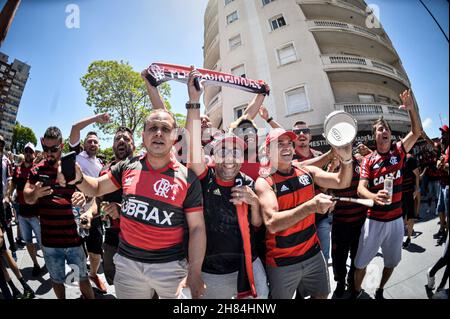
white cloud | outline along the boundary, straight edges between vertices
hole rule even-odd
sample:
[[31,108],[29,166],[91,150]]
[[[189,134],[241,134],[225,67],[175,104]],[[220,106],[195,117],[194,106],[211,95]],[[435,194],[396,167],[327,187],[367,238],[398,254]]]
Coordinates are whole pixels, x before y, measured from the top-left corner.
[[433,121],[431,118],[426,118],[422,123],[423,128],[426,129],[431,128]]

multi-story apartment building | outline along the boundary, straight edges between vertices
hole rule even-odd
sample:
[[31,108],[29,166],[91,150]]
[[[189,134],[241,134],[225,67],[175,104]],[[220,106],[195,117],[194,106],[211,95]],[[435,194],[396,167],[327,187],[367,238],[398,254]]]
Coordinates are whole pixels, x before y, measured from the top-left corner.
[[[388,36],[363,0],[210,0],[204,14],[204,68],[264,80],[271,85],[271,95],[264,101],[271,115],[286,128],[291,128],[296,121],[303,120],[309,124],[313,135],[312,147],[322,148],[326,145],[322,135],[324,119],[334,110],[346,110],[358,120],[359,139],[371,140],[371,124],[382,115],[391,124],[395,137],[409,131],[409,117],[407,112],[398,109],[400,93],[411,86],[400,59]],[[205,89],[204,100],[206,111],[216,126],[225,128],[239,116],[252,98],[251,94],[225,87],[209,87]],[[259,125],[265,126],[259,119]]]
[[30,66],[16,59],[10,65],[8,62],[8,56],[0,52],[0,134],[4,136],[7,149],[11,146],[13,132],[13,128],[15,125],[20,102],[24,89],[26,83],[29,76]]

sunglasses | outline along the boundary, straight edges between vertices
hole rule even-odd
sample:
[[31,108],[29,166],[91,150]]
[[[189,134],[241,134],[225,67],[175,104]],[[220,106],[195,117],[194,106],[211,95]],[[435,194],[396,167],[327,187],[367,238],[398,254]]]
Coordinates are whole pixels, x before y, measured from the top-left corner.
[[293,129],[294,134],[298,135],[302,134],[307,135],[305,134],[310,134],[310,129],[308,128],[304,128],[306,129]]
[[34,151],[28,148],[24,150],[24,153],[27,154],[33,154],[34,152]]
[[56,153],[60,150],[61,146],[62,145],[58,145],[50,147],[46,146],[42,144],[43,152],[48,153]]

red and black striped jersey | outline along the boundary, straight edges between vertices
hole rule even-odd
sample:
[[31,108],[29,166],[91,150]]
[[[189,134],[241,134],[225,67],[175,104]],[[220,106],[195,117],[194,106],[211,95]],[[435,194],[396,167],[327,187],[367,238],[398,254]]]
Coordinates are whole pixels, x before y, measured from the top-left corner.
[[51,187],[53,191],[51,195],[43,197],[38,200],[38,210],[40,217],[42,244],[46,247],[61,248],[75,247],[81,245],[82,241],[78,234],[75,219],[72,211],[71,196],[76,191],[75,186],[69,185],[62,187],[56,182],[57,174],[57,168],[50,166],[46,160],[32,167],[29,176],[29,181],[32,185],[39,181],[39,175],[49,175],[51,182]]
[[371,208],[368,209],[368,218],[385,222],[394,220],[398,218],[402,217],[402,184],[403,180],[402,171],[406,154],[402,141],[392,145],[391,150],[385,154],[381,154],[376,151],[366,156],[362,161],[360,178],[363,179],[368,180],[369,183],[368,188],[370,192],[375,193],[384,188],[384,182],[386,177],[392,177],[394,181],[392,201],[390,205],[381,206],[375,205]]
[[134,260],[146,263],[164,263],[182,259],[186,257],[183,247],[183,238],[185,231],[186,213],[203,211],[202,202],[202,189],[196,174],[172,158],[166,167],[157,170],[153,169],[145,155],[122,161],[113,166],[108,174],[116,186],[122,188],[123,192],[122,208],[120,226],[120,241],[118,251],[121,255]]
[[[266,246],[267,250],[266,257],[266,263],[273,267],[285,266],[295,264],[303,261],[311,257],[320,252],[320,246],[316,232],[315,221],[315,216],[312,214],[307,217],[288,229],[272,234],[266,231]],[[312,199],[315,195],[314,184],[314,180],[307,170],[292,165],[292,171],[288,174],[284,174],[278,171],[268,177],[264,178],[274,191],[277,197],[278,207],[279,212],[291,209],[300,205]]]
[[19,213],[22,217],[26,217],[26,218],[38,216],[38,205],[30,205],[25,203],[23,192],[26,183],[29,177],[29,174],[33,166],[26,167],[24,163],[20,165],[15,167],[12,176],[12,181],[15,185],[18,197],[18,201],[20,205]]
[[415,181],[416,175],[414,174],[414,170],[418,168],[418,164],[416,159],[411,154],[407,154],[403,170],[403,181],[402,185],[403,185],[402,191],[405,193],[412,193],[415,191],[416,179]]
[[[341,201],[337,201],[335,208],[333,212],[333,224],[348,223],[359,223],[366,218],[367,212],[367,207],[357,204],[349,202]],[[360,172],[361,168],[357,160],[353,157],[353,173],[351,185],[349,188],[336,190],[332,190],[333,194],[337,197],[345,197],[356,198],[358,197],[357,190],[360,178]]]

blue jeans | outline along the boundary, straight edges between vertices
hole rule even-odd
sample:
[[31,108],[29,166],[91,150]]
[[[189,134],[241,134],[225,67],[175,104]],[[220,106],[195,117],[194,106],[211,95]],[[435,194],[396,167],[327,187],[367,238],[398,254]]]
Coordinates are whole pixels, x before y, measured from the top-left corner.
[[65,248],[54,248],[42,246],[42,249],[46,266],[52,280],[55,284],[64,284],[66,276],[65,269],[65,261],[74,271],[75,281],[83,281],[88,280],[88,276],[86,262],[86,256],[81,244],[80,246]]
[[438,200],[437,207],[436,209],[438,213],[445,213],[446,216],[448,216],[449,212],[449,185],[445,186],[442,186],[441,184]]
[[33,242],[32,237],[33,239],[33,235],[32,233],[34,232],[37,242],[41,247],[41,235],[40,222],[38,218],[39,217],[24,217],[19,214],[18,216],[18,220],[22,238],[27,245],[32,244]]
[[328,217],[323,219],[316,225],[317,229],[317,233],[321,247],[325,260],[328,261],[330,252],[330,243],[331,223],[332,217],[329,213]]

